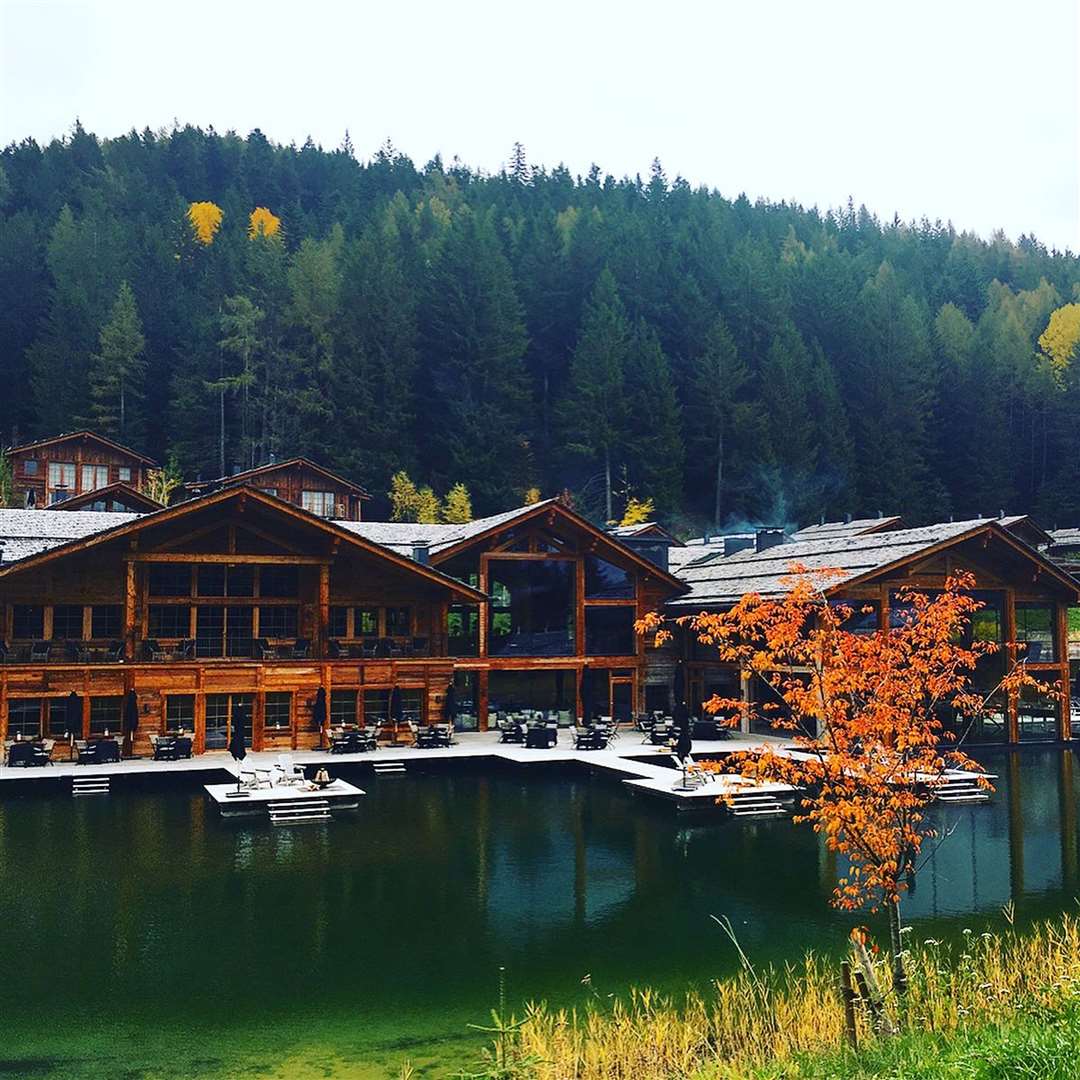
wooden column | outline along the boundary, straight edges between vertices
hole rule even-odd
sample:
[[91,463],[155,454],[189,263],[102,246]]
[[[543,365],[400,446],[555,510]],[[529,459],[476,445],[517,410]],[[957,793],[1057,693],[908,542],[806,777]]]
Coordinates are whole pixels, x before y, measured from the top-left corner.
[[740,671],[740,694],[743,704],[740,717],[740,731],[745,734],[750,732],[751,678],[749,674],[744,671]]
[[321,658],[327,655],[327,648],[330,613],[330,565],[325,563],[319,566],[318,637],[318,654]]
[[488,678],[488,671],[484,669],[476,672],[476,688],[478,708],[478,730],[487,732],[489,725]]
[[585,657],[586,651],[585,590],[584,558],[578,557],[575,562],[575,654],[579,657]]
[[[1010,671],[1017,661],[1015,590],[1008,587],[1005,591],[1005,627],[1006,653],[1006,669]],[[1009,692],[1006,710],[1007,741],[1014,744],[1019,742],[1018,711],[1018,701],[1016,692]]]
[[136,624],[137,608],[137,570],[135,561],[128,561],[126,565],[126,573],[124,619],[123,629],[124,633],[124,650],[126,659],[130,661],[135,655]]
[[[488,602],[478,606],[478,653],[480,657],[486,657],[488,653],[487,635],[490,611]],[[481,593],[488,595],[488,568],[487,555],[483,553],[480,557],[478,580],[478,588]],[[483,713],[485,720],[485,726],[482,730],[486,730],[486,692],[484,698]],[[484,684],[486,690],[486,677]]]
[[8,680],[7,671],[0,673],[0,747],[2,747],[4,741],[7,737],[8,719]]
[[1063,742],[1071,739],[1070,722],[1070,672],[1068,656],[1068,606],[1060,601],[1055,604],[1056,624],[1056,645],[1060,667],[1061,694],[1058,700],[1059,737]]

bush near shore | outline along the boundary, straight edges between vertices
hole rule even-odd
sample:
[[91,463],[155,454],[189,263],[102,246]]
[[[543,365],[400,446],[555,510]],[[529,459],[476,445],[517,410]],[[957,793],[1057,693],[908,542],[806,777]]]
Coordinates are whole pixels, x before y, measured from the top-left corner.
[[[800,964],[759,972],[749,969],[715,984],[711,993],[674,1001],[641,989],[611,1006],[569,1012],[531,1004],[521,1020],[502,1023],[480,1076],[542,1080],[732,1080],[842,1077],[1075,1078],[1080,1060],[1080,919],[1066,915],[1021,934],[964,932],[962,942],[951,946],[929,939],[908,942],[910,985],[902,1016],[888,982],[888,963],[874,962],[885,997],[885,1023],[860,1006],[856,1011],[859,1050],[848,1046],[837,962],[809,953]],[[899,1034],[881,1035],[882,1028],[895,1028]]]

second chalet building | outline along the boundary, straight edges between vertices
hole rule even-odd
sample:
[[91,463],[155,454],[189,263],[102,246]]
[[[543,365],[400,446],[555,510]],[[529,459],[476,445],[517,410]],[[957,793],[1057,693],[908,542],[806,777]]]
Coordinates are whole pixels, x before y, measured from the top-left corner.
[[[792,563],[841,571],[829,592],[837,600],[853,601],[867,630],[888,626],[896,617],[902,585],[936,589],[959,567],[973,572],[984,607],[973,620],[972,635],[1014,644],[983,663],[976,681],[989,689],[1015,655],[1048,680],[1070,685],[1080,676],[1080,595],[1076,579],[1039,549],[1051,539],[1026,518],[962,521],[909,530],[898,518],[813,526],[789,537],[779,530],[683,544],[654,524],[604,531],[551,499],[457,526],[362,521],[363,490],[301,458],[189,488],[187,500],[163,509],[123,502],[115,484],[139,493],[148,460],[98,460],[121,450],[79,433],[13,450],[17,488],[32,508],[0,510],[0,737],[60,735],[70,727],[72,693],[78,699],[84,739],[119,729],[124,696],[135,691],[140,717],[134,750],[146,754],[149,735],[185,729],[200,754],[225,748],[235,708],[251,717],[251,740],[256,749],[316,746],[315,699],[325,689],[333,723],[367,723],[386,719],[392,689],[399,688],[408,717],[441,720],[447,691],[453,685],[458,727],[485,729],[498,711],[538,708],[569,724],[576,716],[671,709],[674,677],[680,664],[693,713],[715,692],[748,700],[763,691],[684,634],[662,647],[635,634],[634,621],[652,609],[679,616],[726,608],[748,592],[777,595]],[[1015,742],[1080,737],[1067,694],[1055,701],[1026,696],[1001,699],[973,734],[975,742]]]

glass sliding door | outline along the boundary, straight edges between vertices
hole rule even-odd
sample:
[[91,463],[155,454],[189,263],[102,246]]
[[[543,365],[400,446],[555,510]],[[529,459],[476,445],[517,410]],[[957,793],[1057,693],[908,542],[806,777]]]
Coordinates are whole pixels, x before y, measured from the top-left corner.
[[253,705],[253,696],[249,694],[208,694],[206,698],[205,745],[207,750],[222,749],[227,748],[231,733],[232,719],[238,708],[243,709],[245,736],[245,746],[250,748],[251,744]]

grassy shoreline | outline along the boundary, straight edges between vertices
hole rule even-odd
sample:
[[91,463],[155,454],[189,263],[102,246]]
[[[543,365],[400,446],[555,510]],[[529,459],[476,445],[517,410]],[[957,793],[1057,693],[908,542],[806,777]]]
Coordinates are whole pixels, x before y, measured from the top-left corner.
[[[895,995],[886,990],[886,1013],[902,1034],[891,1038],[875,1034],[866,1010],[858,1015],[859,1051],[845,1049],[843,1006],[838,991],[838,962],[809,953],[799,964],[757,972],[749,969],[715,984],[708,995],[689,994],[677,1001],[641,989],[609,1006],[571,1012],[534,1004],[494,1043],[483,1076],[537,1080],[600,1080],[647,1077],[657,1080],[758,1080],[839,1077],[1073,1077],[1080,1048],[1080,920],[1067,914],[1021,933],[964,933],[961,943],[951,947],[932,939],[908,941],[910,989],[902,1017]],[[887,966],[879,956],[876,965],[881,986],[890,987]]]

